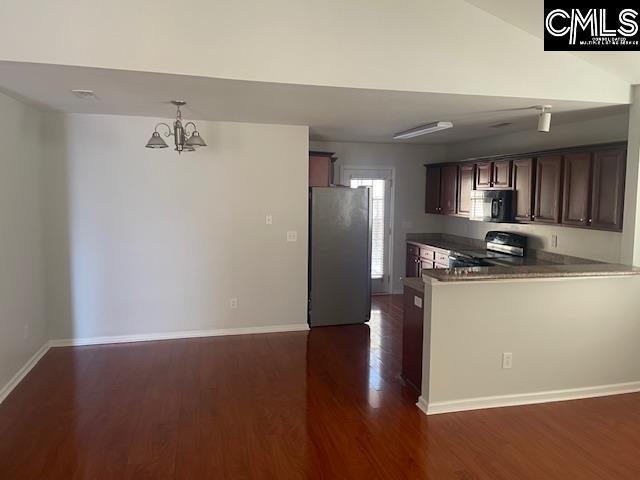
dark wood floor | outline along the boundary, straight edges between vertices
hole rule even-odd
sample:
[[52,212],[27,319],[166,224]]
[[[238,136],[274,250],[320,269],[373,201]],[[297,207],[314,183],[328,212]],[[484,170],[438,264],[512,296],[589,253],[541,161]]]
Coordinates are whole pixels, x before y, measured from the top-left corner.
[[371,325],[320,328],[304,332],[52,349],[0,407],[0,479],[333,479],[518,479],[640,479],[640,395],[632,395],[532,406],[499,409],[426,417],[414,405],[415,399],[400,380],[401,297],[375,297]]

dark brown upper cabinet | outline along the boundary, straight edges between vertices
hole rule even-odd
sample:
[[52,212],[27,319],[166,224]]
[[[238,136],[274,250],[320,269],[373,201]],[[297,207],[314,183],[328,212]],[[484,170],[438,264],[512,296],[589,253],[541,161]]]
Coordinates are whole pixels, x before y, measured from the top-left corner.
[[468,216],[470,212],[470,200],[471,192],[474,188],[474,180],[475,166],[472,164],[464,164],[459,167],[459,176],[457,197],[457,206],[458,204],[457,212],[458,214]]
[[560,202],[561,191],[562,155],[549,155],[537,158],[536,165],[535,194],[535,204],[533,221],[544,223],[560,223],[561,200]]
[[456,214],[457,194],[458,170],[458,165],[453,164],[441,166],[426,166],[425,205],[425,212],[436,214]]
[[534,158],[523,158],[514,160],[512,169],[515,206],[515,219],[521,221],[529,221],[532,219],[533,205],[534,174]]
[[452,165],[443,166],[441,170],[440,206],[440,211],[439,213],[447,215],[456,214],[457,196],[458,172],[458,165]]
[[327,187],[334,183],[334,164],[337,159],[334,153],[330,152],[309,152],[309,187]]
[[625,170],[626,164],[626,144],[621,142],[607,144],[584,146],[509,156],[471,159],[463,162],[426,165],[425,212],[435,214],[468,216],[471,208],[471,191],[475,189],[514,189],[514,217],[516,222],[535,222],[593,229],[621,231],[623,218]]
[[425,204],[425,212],[435,214],[441,213],[440,208],[440,196],[441,174],[441,166],[426,166]]
[[562,224],[574,226],[589,226],[589,217],[591,186],[592,158],[591,152],[568,153],[564,157]]
[[476,188],[479,190],[492,188],[492,162],[482,162],[476,164]]
[[510,188],[512,184],[511,181],[511,160],[502,160],[493,162],[492,171],[493,181],[492,188]]
[[625,176],[626,154],[626,149],[614,149],[593,152],[593,165],[590,226],[597,229],[616,230],[622,230]]
[[510,188],[512,184],[511,181],[511,160],[498,160],[500,161],[486,162],[480,162],[476,164],[476,188],[480,190],[496,188]]

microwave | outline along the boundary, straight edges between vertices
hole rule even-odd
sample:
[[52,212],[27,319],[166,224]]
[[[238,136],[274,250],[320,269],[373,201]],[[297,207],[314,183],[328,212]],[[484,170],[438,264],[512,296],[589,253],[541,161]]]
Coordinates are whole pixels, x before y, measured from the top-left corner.
[[471,220],[491,222],[514,222],[514,211],[513,190],[473,190],[471,193],[471,201],[469,218]]

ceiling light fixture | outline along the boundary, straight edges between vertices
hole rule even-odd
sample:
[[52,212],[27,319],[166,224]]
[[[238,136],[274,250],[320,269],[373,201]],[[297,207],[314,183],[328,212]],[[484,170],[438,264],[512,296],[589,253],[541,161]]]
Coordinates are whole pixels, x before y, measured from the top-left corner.
[[547,110],[551,109],[551,105],[542,105],[534,107],[539,110],[538,123],[537,128],[538,132],[548,133],[550,131],[551,117],[551,113]]
[[[167,123],[161,122],[156,125],[151,137],[147,143],[145,148],[167,148],[168,146],[157,129],[162,126],[166,127],[167,132],[163,135],[167,137],[174,136],[175,149],[179,154],[183,151],[195,151],[197,147],[201,147],[208,146],[200,135],[194,122],[190,121],[183,125],[182,122],[182,115],[180,107],[187,105],[185,101],[174,100],[170,102],[175,105],[177,109],[176,115],[176,119],[173,124],[173,129]],[[189,134],[188,130],[189,125],[193,127],[193,131]]]
[[394,134],[393,138],[394,140],[407,139],[419,136],[436,132],[442,130],[448,129],[453,127],[453,123],[446,121],[438,121],[401,132]]

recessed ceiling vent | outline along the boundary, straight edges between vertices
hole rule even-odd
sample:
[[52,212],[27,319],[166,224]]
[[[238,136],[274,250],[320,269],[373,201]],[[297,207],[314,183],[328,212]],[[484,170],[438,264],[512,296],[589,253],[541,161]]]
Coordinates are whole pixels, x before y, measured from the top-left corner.
[[78,98],[84,100],[96,100],[97,98],[95,91],[91,90],[83,89],[74,89],[70,91]]
[[507,126],[512,125],[512,122],[501,122],[503,123],[498,123],[490,126],[490,128],[502,128]]

